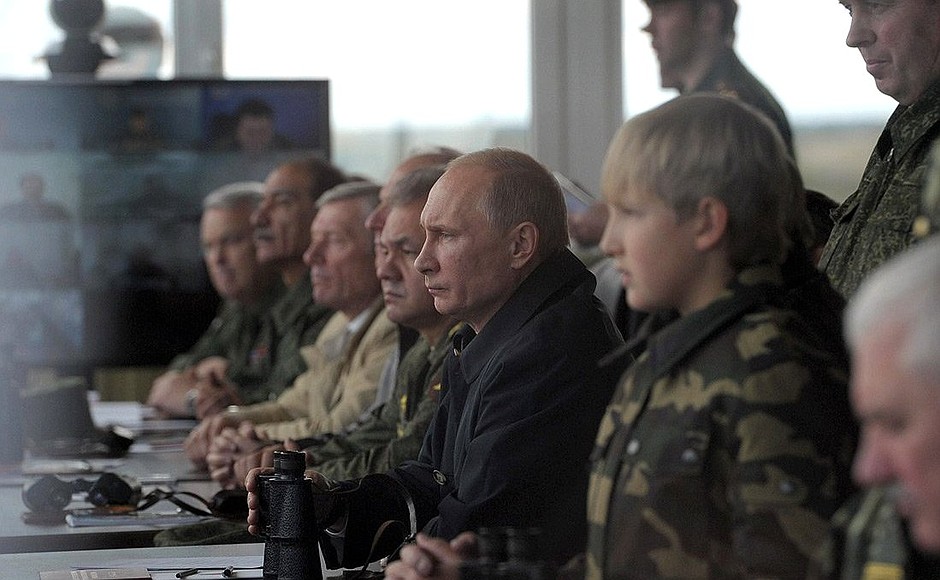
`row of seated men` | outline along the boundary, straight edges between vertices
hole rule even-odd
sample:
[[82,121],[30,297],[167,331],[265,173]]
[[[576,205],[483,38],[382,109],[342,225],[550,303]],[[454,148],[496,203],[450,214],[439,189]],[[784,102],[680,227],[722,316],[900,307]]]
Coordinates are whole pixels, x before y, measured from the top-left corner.
[[[525,154],[501,149],[402,164],[383,187],[356,181],[300,196],[268,177],[260,207],[249,214],[258,261],[312,278],[313,303],[333,310],[312,345],[297,348],[305,365],[294,366],[294,380],[276,399],[256,403],[233,385],[234,364],[216,360],[167,377],[165,402],[155,384],[153,404],[205,417],[187,441],[187,452],[225,485],[244,485],[249,491],[248,531],[258,533],[257,470],[277,447],[304,448],[324,509],[314,510],[328,564],[360,565],[381,522],[398,521],[424,531],[385,571],[390,578],[454,577],[456,564],[472,556],[473,531],[500,526],[541,527],[543,555],[576,576],[635,578],[777,577],[794,578],[839,575],[839,530],[847,537],[842,578],[888,573],[930,578],[936,564],[905,548],[909,533],[921,548],[940,550],[940,525],[921,515],[933,509],[916,454],[904,470],[884,447],[914,429],[886,406],[893,386],[907,405],[938,399],[911,389],[926,377],[910,373],[937,348],[936,340],[912,327],[935,328],[937,243],[906,251],[916,238],[911,229],[933,132],[940,70],[899,62],[911,74],[895,79],[870,66],[879,88],[899,102],[856,193],[833,214],[836,224],[815,269],[805,192],[775,111],[718,96],[686,95],[628,121],[611,143],[603,170],[605,229],[599,244],[618,283],[610,312],[596,296],[595,278],[569,250],[563,197],[550,172]],[[863,47],[874,43],[880,17],[911,27],[940,15],[934,2],[911,0],[876,10],[867,3],[845,0],[854,20],[848,42]],[[247,539],[242,524],[173,530],[169,541],[233,541]],[[898,521],[892,493],[854,495],[849,466],[862,484],[905,482],[902,505],[912,527]],[[855,357],[852,373],[842,340],[842,297],[853,297],[848,326]],[[865,436],[860,448],[848,396],[849,377]],[[279,351],[276,337],[252,350],[251,363]],[[905,458],[928,445],[913,436],[892,455]],[[306,224],[285,219],[299,205],[309,210]],[[908,333],[926,344],[910,355]],[[930,49],[914,54],[901,54],[929,64]],[[650,1],[652,13],[675,3]],[[882,319],[893,322],[888,334],[877,330]],[[280,272],[285,287],[299,279]],[[394,552],[401,536],[381,548]],[[888,353],[875,364],[872,351]]]
[[[313,342],[294,347],[303,359],[288,387],[262,383],[262,396],[235,381],[235,363],[221,351],[168,374],[177,406],[204,418],[187,440],[187,454],[226,486],[244,485],[251,468],[269,464],[273,448],[304,448],[314,476],[327,492],[372,473],[369,488],[345,494],[344,532],[335,565],[357,565],[376,519],[407,519],[394,497],[404,489],[416,507],[417,528],[448,540],[480,527],[534,525],[543,528],[545,556],[559,563],[585,550],[581,565],[587,575],[643,577],[802,576],[816,564],[816,550],[829,536],[828,520],[853,491],[848,472],[857,432],[847,398],[848,362],[841,342],[841,303],[824,276],[812,268],[804,189],[779,134],[754,110],[720,96],[688,96],[630,120],[613,141],[603,172],[610,217],[601,246],[613,259],[632,309],[655,313],[626,345],[597,296],[594,277],[569,250],[563,194],[550,172],[525,154],[497,148],[457,157],[455,152],[422,153],[403,162],[384,186],[349,180],[312,194],[313,168],[342,173],[321,161],[304,159],[277,167],[263,185],[260,203],[249,194],[241,233],[213,236],[210,217],[221,193],[208,197],[203,232],[208,267],[228,309],[239,307],[233,251],[243,243],[259,264],[277,264],[282,286],[304,286],[312,299],[292,311],[320,312]],[[163,534],[163,542],[248,541],[244,522],[179,528]],[[261,350],[277,368],[278,337],[259,333],[244,365],[256,364]],[[646,161],[658,147],[684,171]],[[221,338],[222,316],[199,345]],[[727,141],[715,141],[716,126],[728,130]],[[153,402],[158,405],[162,379],[154,386]]]

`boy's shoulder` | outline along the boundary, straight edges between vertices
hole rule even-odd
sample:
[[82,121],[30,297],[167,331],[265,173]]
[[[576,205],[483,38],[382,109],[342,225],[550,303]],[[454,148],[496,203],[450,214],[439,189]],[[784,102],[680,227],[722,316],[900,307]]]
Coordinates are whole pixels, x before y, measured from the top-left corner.
[[[715,367],[707,374],[723,373],[729,375],[747,374],[773,365],[786,363],[801,366],[823,362],[839,366],[843,364],[842,333],[833,331],[806,319],[803,314],[793,309],[772,303],[752,304],[750,308],[736,316],[729,315],[722,324],[709,330],[701,329],[701,334],[696,338],[687,334],[684,339],[698,342],[698,346],[691,349],[682,366]],[[686,328],[683,333],[695,333],[696,328]]]
[[724,295],[702,310],[677,320],[650,336],[644,363],[652,366],[654,375],[690,372],[708,381],[728,379],[738,382],[758,373],[777,376],[809,372],[813,374],[826,367],[848,372],[841,334],[841,325],[816,322],[805,305],[794,305],[786,298],[791,294],[775,268],[756,268],[740,274]]
[[825,328],[814,324],[796,310],[774,305],[762,305],[742,316],[702,345],[702,351],[697,364],[707,364],[729,377],[735,376],[742,378],[760,375],[770,379],[790,380],[795,375],[814,375],[823,372],[831,376],[848,376],[848,363],[845,358],[841,332],[829,337]]

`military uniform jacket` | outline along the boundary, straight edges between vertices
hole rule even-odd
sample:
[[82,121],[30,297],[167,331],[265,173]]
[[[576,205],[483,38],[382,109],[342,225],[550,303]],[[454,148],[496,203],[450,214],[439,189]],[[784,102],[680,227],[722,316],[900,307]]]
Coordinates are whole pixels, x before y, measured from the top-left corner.
[[204,359],[218,355],[228,360],[230,364],[227,375],[230,381],[239,386],[239,391],[244,400],[252,402],[258,399],[259,379],[263,363],[254,356],[254,348],[260,337],[265,318],[269,310],[283,295],[286,290],[279,282],[274,284],[261,301],[250,306],[243,305],[235,301],[227,301],[222,304],[217,314],[205,332],[189,351],[174,358],[168,368],[180,371],[193,366]]
[[244,375],[238,383],[245,392],[252,394],[244,399],[245,404],[271,400],[288,388],[298,376],[306,370],[306,363],[300,353],[301,347],[312,345],[317,339],[322,329],[333,314],[332,310],[313,301],[311,281],[307,275],[288,290],[277,303],[273,305],[264,318],[259,337],[251,351],[253,375]]
[[297,439],[337,431],[355,420],[374,399],[380,374],[387,358],[392,355],[397,338],[397,327],[387,318],[382,300],[378,299],[367,312],[365,323],[349,337],[345,334],[349,320],[341,313],[334,314],[315,343],[301,350],[308,367],[276,401],[257,404],[239,409],[238,418],[255,422],[258,435],[274,440]]
[[744,270],[716,302],[671,324],[649,338],[647,347],[623,376],[598,431],[591,476],[588,507],[589,533],[586,573],[588,578],[804,578],[808,560],[828,534],[828,519],[850,492],[849,469],[856,431],[846,395],[847,368],[837,346],[840,336],[822,337],[794,312],[772,305],[783,289],[778,267],[763,266]]
[[395,387],[391,399],[358,428],[349,434],[332,436],[321,444],[307,449],[309,465],[325,476],[338,480],[362,477],[368,473],[383,473],[407,460],[416,459],[426,432],[439,402],[441,391],[443,361],[450,348],[453,336],[452,332],[443,335],[436,345],[431,345],[421,336],[407,352],[399,365]]
[[930,157],[930,146],[940,133],[940,83],[936,83],[916,102],[909,106],[899,106],[890,117],[872,153],[857,190],[833,212],[835,224],[819,262],[819,268],[827,274],[835,288],[846,297],[851,296],[868,273],[915,242],[912,227],[919,212],[921,192]]
[[940,558],[924,555],[911,545],[905,524],[895,508],[891,493],[886,488],[872,488],[858,493],[842,506],[832,519],[832,540],[821,547],[818,569],[811,570],[808,580],[892,580],[940,578]]
[[249,366],[251,350],[257,340],[266,312],[284,295],[285,289],[282,284],[276,282],[257,304],[245,305],[233,300],[227,300],[222,303],[215,317],[201,337],[187,352],[177,355],[168,365],[171,369],[180,371],[193,366],[203,359],[213,356],[223,356],[231,362],[230,372],[236,372],[235,365]]
[[727,48],[716,59],[712,67],[699,84],[689,90],[684,90],[683,94],[691,93],[712,92],[735,98],[759,110],[773,122],[783,138],[789,152],[793,154],[792,132],[783,109],[772,94],[742,63],[732,48]]
[[[414,502],[418,529],[449,540],[461,532],[485,526],[543,527],[546,551],[552,558],[565,559],[583,546],[587,466],[593,435],[613,388],[613,381],[603,385],[590,379],[599,359],[622,341],[603,306],[593,295],[595,278],[574,255],[564,249],[540,264],[476,336],[469,327],[458,333],[444,363],[444,393],[416,461],[410,461],[389,472],[388,482],[398,481]],[[355,499],[361,518],[409,520],[407,513],[389,512],[388,502],[376,501],[373,494]],[[375,532],[350,512],[344,542],[368,546]]]

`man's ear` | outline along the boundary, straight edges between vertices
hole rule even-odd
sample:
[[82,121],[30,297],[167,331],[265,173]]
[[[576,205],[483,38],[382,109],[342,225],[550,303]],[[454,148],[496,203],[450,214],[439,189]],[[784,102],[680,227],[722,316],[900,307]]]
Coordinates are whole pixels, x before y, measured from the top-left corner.
[[531,222],[522,222],[514,227],[510,233],[509,240],[511,244],[511,268],[518,270],[523,268],[534,259],[537,252],[539,241],[539,232],[537,227]]
[[695,234],[695,245],[698,250],[703,251],[712,250],[723,242],[728,228],[728,209],[724,202],[712,196],[706,196],[699,200],[694,219],[696,223]]

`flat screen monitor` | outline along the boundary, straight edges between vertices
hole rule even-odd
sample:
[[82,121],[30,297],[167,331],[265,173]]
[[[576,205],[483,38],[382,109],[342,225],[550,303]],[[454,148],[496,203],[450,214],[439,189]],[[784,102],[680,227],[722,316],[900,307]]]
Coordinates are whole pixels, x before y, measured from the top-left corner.
[[31,361],[85,365],[159,365],[189,347],[210,322],[218,303],[202,262],[198,232],[202,198],[218,186],[239,181],[262,181],[275,166],[288,159],[311,155],[330,159],[329,89],[326,80],[0,81],[0,348]]

